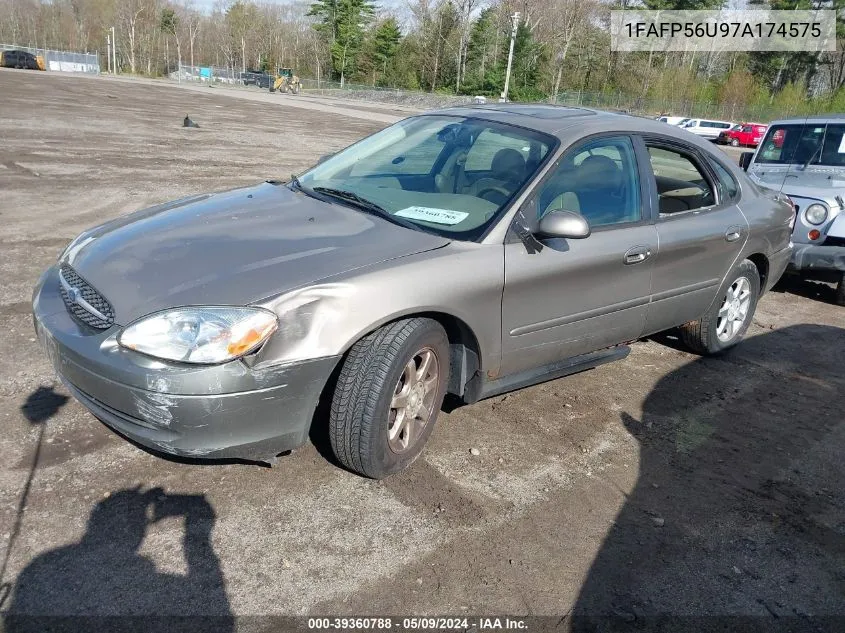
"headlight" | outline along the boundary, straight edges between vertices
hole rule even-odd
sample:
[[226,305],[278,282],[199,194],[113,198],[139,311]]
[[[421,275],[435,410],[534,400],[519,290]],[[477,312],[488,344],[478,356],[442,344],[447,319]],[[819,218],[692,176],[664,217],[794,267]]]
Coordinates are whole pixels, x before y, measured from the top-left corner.
[[161,359],[198,364],[213,364],[225,362],[242,356],[254,350],[266,340],[277,328],[278,323],[275,313],[259,308],[233,307],[187,307],[168,310],[145,317],[127,327],[118,336],[118,343],[123,347]]
[[821,204],[812,204],[807,207],[804,213],[806,221],[810,224],[815,225],[820,225],[828,218],[828,211],[827,207]]

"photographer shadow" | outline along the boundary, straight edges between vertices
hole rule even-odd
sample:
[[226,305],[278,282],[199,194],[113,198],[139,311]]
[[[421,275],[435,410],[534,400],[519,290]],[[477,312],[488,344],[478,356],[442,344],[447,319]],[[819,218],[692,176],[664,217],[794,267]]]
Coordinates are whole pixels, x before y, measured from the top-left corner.
[[822,633],[844,631],[843,570],[845,566],[845,531],[841,516],[845,503],[845,470],[837,466],[844,429],[841,404],[845,380],[839,369],[845,349],[845,329],[805,324],[752,336],[721,357],[697,359],[663,376],[643,402],[641,415],[621,414],[623,425],[639,445],[639,478],[608,532],[581,588],[571,616],[572,632],[645,631],[663,633],[723,632],[773,633],[782,631]]
[[[222,571],[210,539],[216,516],[214,510],[203,495],[168,495],[161,488],[145,491],[136,488],[122,490],[97,503],[90,514],[85,534],[79,542],[40,554],[16,578],[13,601],[4,616],[5,631],[12,633],[43,631],[61,632],[68,631],[197,631],[223,633],[235,630]],[[158,571],[153,561],[139,553],[150,524],[169,517],[184,517],[183,551],[188,573],[176,574]]]

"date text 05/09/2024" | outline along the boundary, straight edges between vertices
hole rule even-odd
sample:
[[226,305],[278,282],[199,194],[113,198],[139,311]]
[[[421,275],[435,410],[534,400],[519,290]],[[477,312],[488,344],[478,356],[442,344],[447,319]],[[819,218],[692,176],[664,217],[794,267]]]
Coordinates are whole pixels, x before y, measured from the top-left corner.
[[384,631],[388,630],[405,631],[476,631],[480,633],[487,631],[514,630],[528,630],[528,624],[524,619],[508,617],[381,617],[321,617],[317,618],[308,618],[308,629],[319,631]]

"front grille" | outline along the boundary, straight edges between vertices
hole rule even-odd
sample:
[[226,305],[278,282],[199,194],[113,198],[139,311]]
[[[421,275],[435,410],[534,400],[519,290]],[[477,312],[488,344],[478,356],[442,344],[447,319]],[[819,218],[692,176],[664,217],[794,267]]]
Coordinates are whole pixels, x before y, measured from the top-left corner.
[[[96,329],[107,329],[114,324],[114,315],[113,308],[105,298],[83,279],[68,264],[63,264],[60,268],[60,283],[61,295],[68,310],[73,317],[85,324]],[[88,306],[100,314],[98,315],[91,311]],[[75,293],[76,299],[70,295]]]
[[827,246],[834,246],[845,247],[845,237],[829,236],[825,239],[822,245]]

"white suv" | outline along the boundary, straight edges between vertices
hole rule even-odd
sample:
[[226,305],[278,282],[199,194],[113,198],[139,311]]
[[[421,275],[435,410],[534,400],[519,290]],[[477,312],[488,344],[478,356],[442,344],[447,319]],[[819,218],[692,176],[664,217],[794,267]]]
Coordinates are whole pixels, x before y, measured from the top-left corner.
[[796,213],[793,235],[794,248],[789,268],[807,278],[837,283],[837,303],[845,306],[845,115],[826,115],[821,117],[789,119],[772,122],[765,137],[755,152],[744,152],[740,159],[740,165],[747,170],[752,180],[768,188],[778,190],[790,197],[794,204]]

